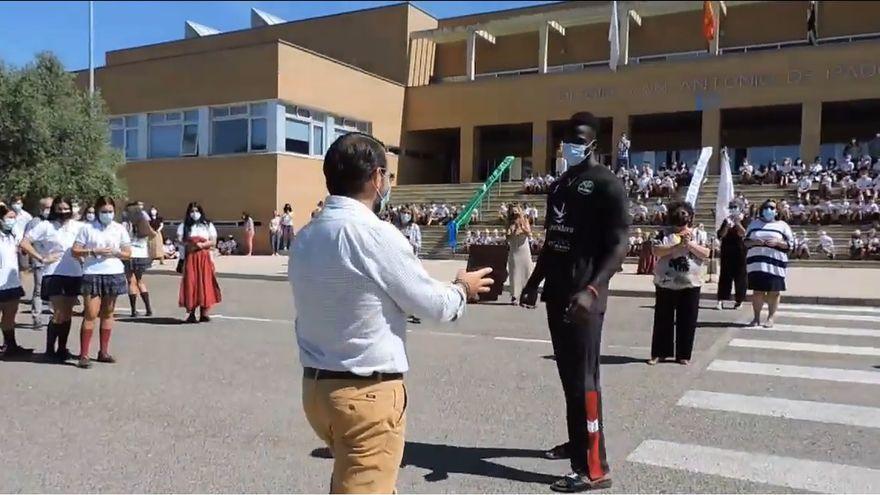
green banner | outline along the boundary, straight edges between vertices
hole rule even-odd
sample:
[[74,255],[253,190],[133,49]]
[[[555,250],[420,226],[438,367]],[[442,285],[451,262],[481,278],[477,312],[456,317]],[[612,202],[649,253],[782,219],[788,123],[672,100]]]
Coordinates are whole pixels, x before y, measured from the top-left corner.
[[514,160],[514,156],[507,156],[495,169],[486,181],[480,187],[476,192],[463,211],[459,213],[456,219],[448,224],[448,239],[450,247],[455,248],[457,239],[458,230],[469,225],[474,209],[478,208],[484,198],[491,188],[500,180],[503,175],[510,167]]

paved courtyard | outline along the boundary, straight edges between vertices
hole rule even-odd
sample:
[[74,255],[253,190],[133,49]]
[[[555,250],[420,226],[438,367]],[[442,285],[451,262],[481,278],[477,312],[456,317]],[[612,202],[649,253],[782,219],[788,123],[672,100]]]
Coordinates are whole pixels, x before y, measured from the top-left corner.
[[[36,362],[0,362],[1,415],[4,419],[0,492],[327,492],[331,461],[321,457],[320,443],[308,427],[300,407],[300,369],[293,332],[289,285],[280,281],[221,279],[225,299],[212,323],[192,326],[178,324],[183,314],[176,308],[177,276],[147,275],[158,316],[118,322],[111,349],[120,362],[86,369]],[[749,320],[749,312],[702,309],[693,364],[646,366],[652,319],[651,299],[614,298],[610,303],[603,343],[603,376],[606,434],[615,492],[790,492],[795,491],[880,492],[880,309],[789,305],[781,311],[776,331],[743,329],[735,324]],[[409,397],[407,445],[398,488],[399,492],[548,492],[546,484],[567,471],[567,462],[540,460],[538,453],[565,438],[562,395],[551,354],[543,308],[531,311],[500,304],[471,306],[462,321],[449,325],[412,325],[408,345],[412,369],[407,378]],[[21,342],[42,351],[44,334],[22,327]]]

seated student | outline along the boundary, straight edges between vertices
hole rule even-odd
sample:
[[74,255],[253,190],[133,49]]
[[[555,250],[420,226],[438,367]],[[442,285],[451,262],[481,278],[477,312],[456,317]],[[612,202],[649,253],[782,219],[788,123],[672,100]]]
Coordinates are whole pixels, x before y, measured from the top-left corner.
[[668,208],[662,201],[659,197],[653,208],[653,215],[652,219],[654,225],[664,225],[666,221],[666,217],[668,212]]
[[833,190],[833,181],[831,175],[827,173],[822,173],[819,180],[819,194],[820,198],[824,199],[828,199],[832,196]]
[[792,180],[793,176],[793,164],[791,158],[786,157],[783,160],[782,166],[780,170],[778,183],[779,187],[787,187]]
[[553,175],[548,173],[544,178],[544,180],[545,186],[543,191],[544,193],[548,193],[550,188],[555,181],[556,179]]
[[[814,179],[818,178],[822,174],[824,170],[820,160],[815,160],[811,165],[809,169],[809,175]],[[828,168],[829,169],[833,168],[832,161],[829,161]]]
[[817,225],[821,224],[823,216],[824,210],[824,204],[819,202],[815,202],[808,207],[809,214],[808,223]]
[[767,173],[765,177],[765,184],[778,184],[779,168],[778,163],[774,160],[772,160],[769,165],[767,169]]
[[799,236],[795,237],[793,253],[796,259],[810,259],[809,239],[805,230],[802,230]]
[[866,212],[864,216],[866,221],[871,222],[875,222],[880,221],[880,204],[877,203],[880,199],[876,199],[870,202],[866,202]]
[[791,222],[795,224],[802,224],[806,223],[807,219],[807,209],[805,205],[803,200],[798,200],[791,208]]
[[868,169],[864,167],[859,170],[859,176],[855,183],[858,195],[866,201],[871,201],[874,197],[874,181],[868,174]]
[[842,197],[846,198],[855,197],[857,191],[855,182],[850,176],[846,175],[840,180],[839,184],[841,189],[841,193]]
[[869,232],[867,236],[866,245],[866,257],[870,258],[880,256],[880,237],[875,229],[872,228]]
[[454,217],[447,204],[443,203],[440,208],[437,216],[438,218],[437,223],[441,225],[445,225],[454,219]]
[[761,163],[755,170],[753,174],[753,184],[764,184],[768,173],[767,166]]
[[225,240],[222,240],[217,243],[217,248],[220,255],[231,255],[235,254],[237,247],[237,243],[235,240],[233,235],[229,235]]
[[742,165],[740,169],[740,182],[745,185],[754,184],[754,174],[755,170],[753,165],[747,160],[749,159],[744,159]]
[[667,174],[661,181],[660,190],[661,196],[671,198],[674,194],[676,189],[676,185],[675,181],[672,176]]
[[833,206],[832,219],[832,223],[838,224],[845,224],[850,222],[850,218],[852,210],[849,200],[845,199],[840,203],[835,203]]
[[787,223],[790,223],[792,215],[791,208],[787,200],[783,199],[778,205],[779,211],[779,219]]
[[639,199],[643,199],[647,200],[651,194],[651,188],[653,181],[651,177],[646,174],[642,174],[639,178],[637,182],[637,195]]
[[647,176],[653,179],[654,173],[654,171],[652,166],[650,162],[646,161],[643,164],[642,170],[642,174]]
[[507,203],[500,203],[498,213],[498,218],[502,223],[506,223],[508,220],[508,216],[510,208]]
[[806,202],[810,202],[810,191],[812,187],[812,177],[808,175],[804,175],[797,183],[797,195],[798,199]]
[[523,180],[523,191],[528,194],[531,194],[533,191],[533,184],[534,180],[530,175]]
[[170,238],[166,238],[164,242],[163,249],[164,259],[177,259],[179,256],[178,252],[177,247]]
[[850,260],[859,260],[863,259],[866,251],[865,246],[864,240],[862,238],[860,230],[856,229],[851,235],[850,246]]
[[641,198],[637,198],[635,205],[633,206],[632,215],[634,224],[644,224],[648,223],[648,216],[649,212],[647,206],[642,202]]
[[820,221],[823,225],[827,225],[831,223],[833,218],[834,212],[837,206],[830,200],[825,200],[821,205],[820,217]]
[[[805,162],[799,157],[795,162],[793,168],[793,174],[795,179],[794,182],[804,175],[808,174],[808,168]],[[819,157],[817,155],[816,160],[819,160]]]
[[[853,161],[851,156],[845,154],[843,162],[839,164],[838,169],[839,173],[838,174],[841,178],[846,175],[853,175],[855,172],[855,165]],[[837,161],[832,158],[830,161]]]
[[832,238],[824,231],[819,231],[819,252],[827,257],[832,260],[835,259],[834,246],[834,242]]

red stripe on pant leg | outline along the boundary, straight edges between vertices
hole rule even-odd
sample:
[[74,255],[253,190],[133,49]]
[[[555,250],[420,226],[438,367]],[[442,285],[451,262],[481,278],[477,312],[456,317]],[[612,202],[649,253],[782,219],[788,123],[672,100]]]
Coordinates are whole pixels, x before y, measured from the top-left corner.
[[[587,458],[588,474],[591,480],[595,480],[602,477],[606,474],[603,470],[600,455],[600,438],[601,432],[599,429],[599,391],[587,391],[585,395],[586,401],[586,415],[588,423],[588,447]],[[589,431],[592,429],[596,431]]]

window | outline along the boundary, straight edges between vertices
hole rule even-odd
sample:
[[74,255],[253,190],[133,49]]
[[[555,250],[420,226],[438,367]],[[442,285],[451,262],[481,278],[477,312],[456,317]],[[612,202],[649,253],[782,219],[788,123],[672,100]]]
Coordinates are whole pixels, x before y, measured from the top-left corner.
[[180,111],[148,114],[149,132],[149,143],[148,158],[163,158],[183,156],[193,156],[198,154],[198,110]]
[[334,141],[340,137],[351,132],[359,132],[369,134],[370,132],[370,124],[366,122],[355,121],[351,119],[339,117],[335,117],[335,122],[333,141]]
[[245,153],[251,151],[263,151],[267,149],[268,136],[267,115],[267,106],[265,102],[211,108],[212,134],[211,154]]
[[324,156],[324,126],[325,114],[301,107],[286,104],[285,139],[285,151],[300,154],[318,156]]
[[136,115],[129,116],[109,118],[110,136],[110,142],[111,146],[123,152],[126,159],[138,158],[138,119]]

